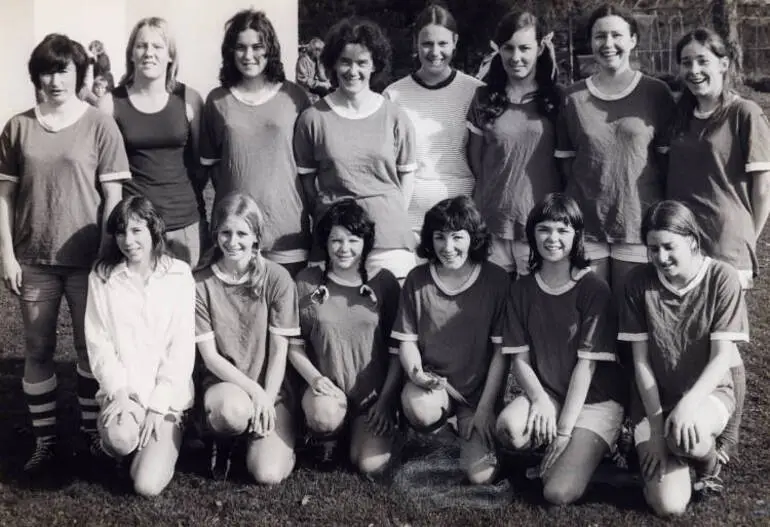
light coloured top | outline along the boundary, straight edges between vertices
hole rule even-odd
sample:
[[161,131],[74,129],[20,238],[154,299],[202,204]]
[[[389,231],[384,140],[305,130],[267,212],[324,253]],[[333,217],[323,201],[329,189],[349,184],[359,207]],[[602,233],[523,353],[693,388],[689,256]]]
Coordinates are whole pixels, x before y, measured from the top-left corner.
[[195,287],[190,268],[185,262],[165,256],[146,281],[128,269],[125,263],[117,264],[106,281],[92,271],[89,276],[88,296],[85,319],[85,333],[90,366],[99,384],[98,398],[110,397],[123,387],[133,394],[143,406],[162,413],[184,410],[193,405],[193,386],[192,375],[195,357]]

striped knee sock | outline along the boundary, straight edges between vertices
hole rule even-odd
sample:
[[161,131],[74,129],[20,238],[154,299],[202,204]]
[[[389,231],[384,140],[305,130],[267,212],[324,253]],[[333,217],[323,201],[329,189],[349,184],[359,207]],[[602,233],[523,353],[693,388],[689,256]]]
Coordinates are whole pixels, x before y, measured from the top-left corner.
[[22,386],[26,402],[28,406],[32,422],[33,432],[37,439],[56,438],[57,377],[54,375],[48,379],[37,383],[32,383],[22,380]]
[[95,397],[99,387],[98,383],[92,374],[81,369],[81,367],[77,365],[77,394],[80,410],[81,422],[80,427],[81,431],[90,432],[95,432],[97,429],[97,419],[99,410],[99,406]]

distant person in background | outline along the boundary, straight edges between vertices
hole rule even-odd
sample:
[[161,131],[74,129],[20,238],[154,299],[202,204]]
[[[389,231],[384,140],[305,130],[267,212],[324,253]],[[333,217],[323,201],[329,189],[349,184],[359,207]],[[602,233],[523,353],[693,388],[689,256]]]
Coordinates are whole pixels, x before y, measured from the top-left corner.
[[263,11],[244,10],[235,14],[227,23],[221,47],[222,63],[219,76],[221,85],[210,92],[204,108],[200,152],[202,165],[210,168],[211,179],[216,193],[215,203],[231,192],[248,193],[257,203],[265,218],[264,237],[261,247],[266,258],[283,266],[294,276],[306,265],[311,244],[309,213],[293,154],[292,142],[295,123],[300,113],[310,105],[307,95],[298,85],[286,80],[282,63],[280,44],[273,25]]
[[[94,40],[89,44],[87,52],[88,56],[88,66],[83,87],[79,93],[79,97],[86,102],[94,106],[98,106],[100,98],[106,93],[110,91],[114,88],[114,81],[111,71],[110,61],[104,50],[102,42],[98,40]],[[100,78],[99,85],[96,89],[100,92],[97,94],[95,90],[96,80]]]
[[78,99],[87,66],[87,56],[83,46],[62,34],[50,34],[33,50],[28,66],[29,73],[36,90],[44,94],[44,102],[10,119],[0,136],[0,266],[5,285],[19,299],[25,336],[25,361],[22,386],[29,409],[36,447],[23,468],[28,475],[40,475],[50,472],[61,459],[57,441],[57,377],[54,359],[57,337],[57,323],[62,297],[66,297],[71,317],[77,364],[77,392],[84,438],[90,441],[96,432],[97,403],[95,397],[98,386],[90,372],[84,332],[88,274],[106,237],[99,226],[120,200],[122,182],[130,177],[129,168],[119,131],[113,120]]
[[319,37],[313,37],[307,45],[305,52],[300,54],[296,66],[296,79],[297,83],[307,90],[310,95],[311,101],[314,102],[332,91],[332,85],[328,78],[323,64],[320,58],[324,47],[324,43]]
[[101,76],[107,81],[107,90],[110,91],[114,88],[114,79],[111,70],[111,62],[105,50],[102,42],[98,40],[95,40],[89,43],[88,50],[93,59],[93,73],[94,79]]
[[415,187],[408,211],[411,228],[418,240],[425,214],[430,208],[441,200],[463,194],[471,196],[474,186],[474,179],[464,153],[468,135],[465,118],[476,88],[482,85],[480,81],[453,68],[451,64],[458,41],[458,30],[456,21],[448,10],[438,5],[430,5],[419,14],[414,25],[414,43],[419,61],[419,68],[410,75],[395,82],[386,88],[384,95],[401,106],[409,116],[415,128],[417,144],[416,156],[418,167],[415,176]]
[[176,80],[178,60],[175,40],[165,20],[157,17],[140,19],[131,32],[126,49],[126,73],[115,90],[100,99],[99,108],[115,118],[122,133],[133,179],[124,188],[125,196],[142,195],[150,200],[163,219],[167,229],[168,247],[173,256],[196,267],[207,231],[202,191],[205,181],[199,168],[199,125],[203,104],[201,97],[196,91]]

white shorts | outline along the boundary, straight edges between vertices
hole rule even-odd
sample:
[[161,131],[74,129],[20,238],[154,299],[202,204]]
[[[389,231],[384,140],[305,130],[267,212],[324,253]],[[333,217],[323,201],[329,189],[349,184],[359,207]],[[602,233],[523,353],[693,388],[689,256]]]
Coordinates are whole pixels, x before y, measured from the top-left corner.
[[529,274],[529,263],[530,249],[527,243],[501,238],[497,236],[492,236],[491,248],[489,261],[503,268],[506,272],[510,273],[515,271],[521,276]]
[[739,269],[738,274],[742,289],[747,290],[753,289],[754,285],[754,279],[752,270]]
[[[710,405],[706,410],[715,412],[718,414],[720,423],[719,430],[722,431],[726,426],[729,420],[731,414],[723,401],[718,397],[712,394],[707,397]],[[650,440],[651,435],[651,430],[650,423],[647,417],[645,417],[634,427],[634,440],[636,445]]]
[[602,242],[597,242],[586,240],[585,245],[586,256],[593,261],[609,258],[619,261],[634,263],[647,263],[648,261],[646,245],[640,244],[610,243]]
[[381,269],[386,269],[392,272],[398,280],[403,280],[407,275],[416,265],[416,256],[414,252],[406,249],[373,249],[368,256],[366,264],[368,276],[373,276]]

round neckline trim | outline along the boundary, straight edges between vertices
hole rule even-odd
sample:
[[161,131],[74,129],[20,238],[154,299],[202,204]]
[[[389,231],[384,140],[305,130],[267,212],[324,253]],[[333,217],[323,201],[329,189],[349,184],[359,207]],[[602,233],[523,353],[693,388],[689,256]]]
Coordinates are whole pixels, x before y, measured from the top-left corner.
[[467,290],[475,284],[480,274],[482,265],[477,263],[474,264],[471,272],[464,282],[458,287],[454,289],[450,288],[440,277],[437,270],[436,264],[430,264],[429,268],[431,277],[438,288],[444,293],[449,296],[455,296]]
[[126,98],[130,107],[140,114],[150,116],[159,114],[166,110],[171,100],[171,93],[166,90],[166,100],[161,108],[157,111],[149,112],[144,111],[137,107],[137,106],[132,99],[132,96],[130,92],[128,87],[125,88]]
[[457,70],[451,67],[451,72],[447,78],[435,84],[428,84],[423,81],[419,76],[416,71],[411,74],[411,78],[420,86],[428,90],[438,90],[444,88],[448,86],[456,79],[457,75]]
[[239,102],[247,106],[254,107],[261,106],[269,102],[280,92],[283,87],[283,83],[277,83],[270,89],[268,97],[258,102],[250,101],[243,96],[243,92],[239,91],[236,86],[231,86],[228,90],[231,95]]
[[89,105],[85,102],[79,101],[78,105],[74,107],[71,114],[67,115],[65,119],[60,122],[58,122],[43,114],[40,109],[40,105],[36,105],[34,108],[34,114],[37,121],[43,129],[49,132],[58,132],[73,125],[83,117],[88,109]]
[[609,101],[614,101],[622,99],[626,97],[632,93],[638,85],[642,77],[642,73],[638,70],[634,72],[634,77],[627,87],[617,94],[608,94],[600,90],[593,81],[593,77],[588,77],[586,80],[586,85],[589,93],[600,100]]
[[381,94],[375,93],[376,99],[371,109],[368,109],[364,114],[352,114],[344,107],[338,105],[333,102],[330,96],[331,94],[325,96],[323,100],[324,100],[332,111],[337,115],[343,118],[351,120],[362,120],[376,113],[383,106],[385,99]]
[[538,286],[544,293],[554,296],[559,296],[568,292],[578,285],[579,281],[590,272],[592,272],[590,267],[581,269],[572,274],[569,281],[557,287],[553,287],[547,284],[542,277],[540,272],[535,273],[535,279]]

